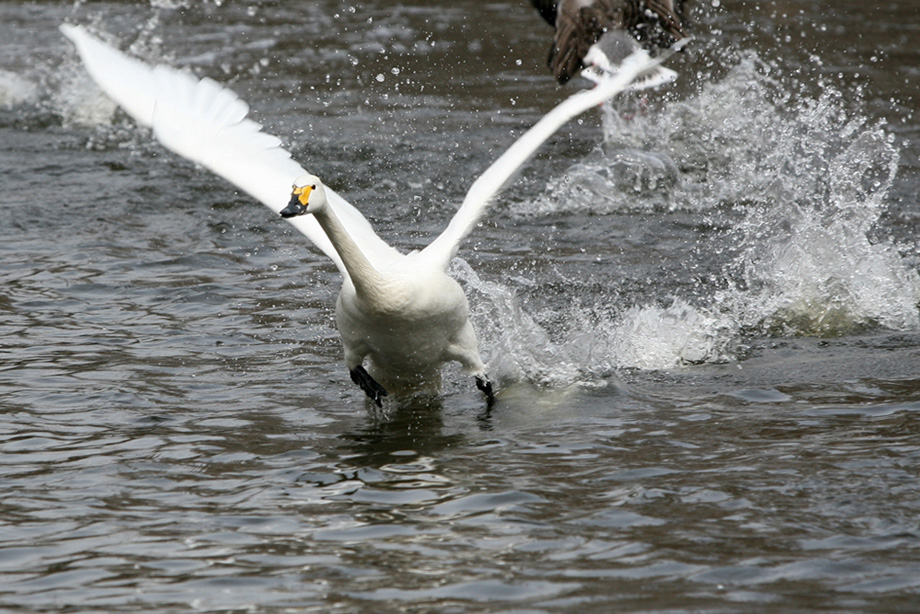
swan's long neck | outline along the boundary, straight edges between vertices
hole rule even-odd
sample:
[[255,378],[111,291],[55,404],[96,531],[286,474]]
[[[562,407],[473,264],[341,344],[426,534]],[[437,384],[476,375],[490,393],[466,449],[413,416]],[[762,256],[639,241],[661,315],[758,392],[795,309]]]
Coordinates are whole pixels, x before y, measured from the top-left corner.
[[339,255],[354,285],[359,296],[369,298],[379,292],[384,280],[375,266],[370,262],[353,238],[348,232],[331,207],[327,206],[315,212],[314,216]]

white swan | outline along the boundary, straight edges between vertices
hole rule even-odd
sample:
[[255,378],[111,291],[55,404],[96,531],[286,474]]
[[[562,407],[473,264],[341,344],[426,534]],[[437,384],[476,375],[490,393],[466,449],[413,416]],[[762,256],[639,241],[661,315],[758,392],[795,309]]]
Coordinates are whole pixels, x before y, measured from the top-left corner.
[[[442,234],[421,251],[403,254],[386,244],[353,206],[290,158],[276,137],[263,133],[260,125],[246,118],[249,107],[230,90],[207,78],[201,79],[163,65],[153,67],[125,55],[89,34],[82,26],[64,25],[60,29],[75,45],[90,75],[110,97],[140,124],[151,127],[155,135],[167,148],[215,172],[286,218],[333,261],[345,279],[336,304],[336,322],[343,341],[346,363],[352,378],[378,406],[387,389],[439,383],[442,364],[457,360],[491,402],[494,394],[481,360],[466,298],[458,283],[445,273],[460,244],[481,217],[487,205],[530,155],[567,120],[624,90],[635,79],[659,65],[642,51],[628,59],[615,76],[601,80],[595,88],[578,92],[561,103],[521,137],[472,184],[460,208]],[[363,365],[368,358],[373,378]]]

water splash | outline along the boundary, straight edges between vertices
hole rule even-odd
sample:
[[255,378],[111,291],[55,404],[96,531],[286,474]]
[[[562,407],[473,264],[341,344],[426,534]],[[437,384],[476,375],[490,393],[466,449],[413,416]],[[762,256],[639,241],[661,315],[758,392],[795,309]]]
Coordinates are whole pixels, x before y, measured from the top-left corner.
[[678,298],[666,306],[632,307],[617,316],[611,316],[604,300],[595,297],[597,304],[570,304],[561,315],[566,324],[563,330],[551,330],[522,307],[518,293],[511,286],[484,280],[462,259],[456,257],[449,272],[464,284],[471,299],[472,318],[488,358],[489,375],[502,383],[525,381],[544,387],[559,387],[572,385],[591,386],[599,385],[615,371],[622,368],[665,369],[705,362],[721,362],[729,359],[735,324],[722,315],[698,308]]
[[792,334],[843,335],[862,328],[879,326],[900,331],[920,328],[920,279],[890,240],[873,238],[873,233],[886,206],[886,198],[897,171],[899,153],[881,124],[869,125],[864,117],[851,117],[842,111],[842,94],[830,88],[817,100],[803,102],[794,120],[777,127],[780,136],[762,165],[771,181],[762,183],[759,191],[751,190],[741,222],[732,229],[739,255],[725,273],[735,281],[735,292],[724,296],[725,302],[746,325],[769,333]]
[[610,335],[610,348],[615,354],[617,366],[651,370],[671,369],[691,364],[723,362],[731,359],[732,346],[737,330],[736,324],[730,317],[694,306],[682,299],[676,299],[667,307],[653,306],[633,307],[626,311],[621,320],[614,325]]
[[696,251],[699,257],[717,250],[731,254],[718,277],[717,287],[700,287],[685,296],[672,296],[669,304],[634,304],[592,329],[595,364],[662,370],[699,362],[734,360],[733,349],[751,335],[844,335],[875,327],[899,330],[920,329],[920,278],[892,241],[882,238],[878,228],[898,166],[899,152],[883,122],[874,123],[850,108],[860,94],[820,83],[820,94],[809,96],[754,53],[746,54],[717,82],[707,84],[695,95],[647,113],[633,101],[629,114],[607,108],[604,145],[565,172],[562,182],[555,179],[539,199],[517,205],[518,213],[528,215],[575,211],[608,214],[635,210],[696,212],[713,227],[729,227],[715,238],[701,238]]
[[527,381],[544,386],[557,386],[570,384],[582,379],[581,365],[586,364],[583,358],[573,354],[570,350],[571,344],[558,344],[553,342],[547,330],[522,308],[517,295],[510,287],[494,282],[484,281],[462,258],[455,258],[448,272],[466,286],[467,293],[471,296],[471,315],[480,338],[489,353],[488,365],[490,376],[499,382],[516,381]]
[[38,98],[39,88],[37,84],[30,79],[19,74],[5,70],[0,70],[0,107],[10,108],[33,102]]
[[58,86],[57,94],[51,97],[48,104],[52,109],[62,120],[65,126],[96,127],[112,125],[116,113],[117,105],[101,91],[84,71],[74,71],[65,74]]

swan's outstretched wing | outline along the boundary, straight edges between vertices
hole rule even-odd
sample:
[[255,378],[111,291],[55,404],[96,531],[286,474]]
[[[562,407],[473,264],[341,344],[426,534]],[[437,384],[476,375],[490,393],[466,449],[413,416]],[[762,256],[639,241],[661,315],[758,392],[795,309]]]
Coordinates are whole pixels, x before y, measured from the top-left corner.
[[643,50],[638,50],[623,61],[616,73],[599,77],[594,88],[577,92],[555,107],[515,142],[471,185],[460,207],[444,232],[423,251],[426,256],[447,266],[456,253],[459,245],[477,223],[492,200],[538,148],[567,121],[588,109],[596,106],[629,88],[633,81],[659,66],[661,59],[653,59]]
[[[245,117],[250,109],[235,93],[210,79],[201,79],[164,65],[152,67],[109,46],[91,35],[83,27],[64,24],[60,29],[75,45],[90,75],[106,93],[139,123],[152,128],[157,139],[174,152],[207,168],[263,203],[277,213],[288,204],[294,180],[307,172],[282,147],[279,139],[262,131],[259,124]],[[380,265],[399,257],[399,253],[379,238],[363,215],[331,189],[326,188],[328,202],[372,263]],[[302,216],[288,220],[331,259],[343,274],[347,275],[341,259],[313,216]]]

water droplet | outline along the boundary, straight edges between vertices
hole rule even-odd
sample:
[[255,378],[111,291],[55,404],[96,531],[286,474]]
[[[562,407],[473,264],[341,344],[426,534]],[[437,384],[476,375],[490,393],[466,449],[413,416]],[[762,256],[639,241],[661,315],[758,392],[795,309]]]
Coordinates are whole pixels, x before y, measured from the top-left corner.
[[378,73],[375,78],[377,82],[382,82],[385,80],[385,76],[381,73]]

